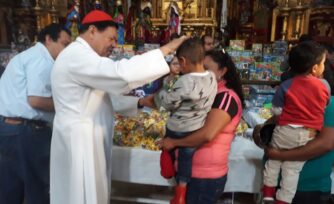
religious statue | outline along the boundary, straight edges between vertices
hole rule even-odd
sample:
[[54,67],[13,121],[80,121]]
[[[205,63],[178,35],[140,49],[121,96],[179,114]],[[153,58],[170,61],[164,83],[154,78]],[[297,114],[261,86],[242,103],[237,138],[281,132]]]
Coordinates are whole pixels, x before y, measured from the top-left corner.
[[132,0],[131,2],[131,6],[129,7],[128,14],[126,19],[125,32],[125,40],[128,42],[132,42],[133,40],[133,32],[134,24],[136,16],[137,7],[136,6],[137,1],[136,0]]
[[136,44],[139,45],[146,43],[150,43],[151,41],[151,33],[152,23],[150,17],[151,19],[151,10],[152,6],[150,2],[148,1],[143,1],[141,4],[141,11],[139,14],[138,18],[136,19],[135,28]]
[[117,29],[118,35],[118,44],[123,45],[125,44],[124,37],[125,32],[124,25],[124,18],[123,11],[122,2],[121,0],[117,0],[114,14],[113,18],[116,23],[118,24],[118,31]]
[[160,37],[159,41],[161,45],[165,44],[170,41],[171,37],[171,36],[175,35],[176,36],[180,35],[181,31],[181,24],[180,24],[182,13],[181,9],[179,8],[177,3],[175,2],[170,2],[170,3],[167,9],[166,16],[166,22],[168,26],[165,30],[162,31]]
[[74,0],[73,6],[71,8],[68,13],[66,18],[66,22],[65,27],[69,29],[71,32],[72,36],[72,40],[76,40],[74,39],[79,35],[80,17],[80,4],[79,0]]
[[181,30],[180,21],[180,17],[178,16],[180,16],[175,6],[173,5],[171,5],[169,13],[169,18],[168,27],[170,35],[174,33],[180,34]]
[[239,23],[240,25],[244,25],[248,23],[251,19],[251,4],[249,0],[239,0],[238,2],[240,10],[239,13]]
[[94,5],[94,10],[102,10],[102,8],[101,4],[99,0],[95,0]]

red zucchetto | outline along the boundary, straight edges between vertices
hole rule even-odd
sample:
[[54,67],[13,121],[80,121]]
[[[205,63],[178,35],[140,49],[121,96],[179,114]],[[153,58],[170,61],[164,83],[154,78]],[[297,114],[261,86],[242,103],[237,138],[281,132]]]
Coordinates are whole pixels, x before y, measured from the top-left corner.
[[98,10],[94,10],[90,12],[83,18],[82,24],[86,24],[99,22],[106,21],[113,21],[112,17],[108,14],[102,11]]

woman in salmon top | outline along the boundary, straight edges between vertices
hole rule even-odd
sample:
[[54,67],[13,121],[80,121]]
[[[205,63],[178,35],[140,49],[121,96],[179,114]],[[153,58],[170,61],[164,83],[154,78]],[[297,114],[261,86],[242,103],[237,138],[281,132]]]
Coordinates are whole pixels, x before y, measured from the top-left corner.
[[186,203],[197,204],[204,203],[208,204],[215,203],[222,194],[226,183],[228,168],[228,157],[230,150],[232,140],[233,140],[235,131],[242,115],[243,97],[241,85],[239,76],[236,71],[236,68],[230,56],[223,50],[206,52],[204,63],[205,68],[215,73],[218,86],[218,90],[212,108],[207,117],[205,125],[199,130],[185,138],[181,139],[173,139],[166,137],[161,143],[163,148],[169,150],[179,147],[198,147],[193,157],[192,176],[191,180],[188,184],[186,192],[181,190],[175,194],[181,198],[186,197]]

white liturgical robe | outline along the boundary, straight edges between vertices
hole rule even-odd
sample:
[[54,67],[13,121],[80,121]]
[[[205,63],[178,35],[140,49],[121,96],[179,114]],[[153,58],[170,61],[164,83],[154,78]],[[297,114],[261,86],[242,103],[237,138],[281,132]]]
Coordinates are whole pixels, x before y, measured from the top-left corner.
[[127,97],[115,97],[129,92],[130,90],[148,83],[168,73],[169,67],[165,61],[162,53],[159,49],[148,52],[139,56],[135,56],[128,60],[114,61],[108,58],[99,56],[84,39],[79,37],[60,53],[53,68],[51,77],[52,91],[56,113],[53,126],[53,132],[51,146],[51,163],[50,188],[51,204],[110,204],[111,178],[111,160],[113,128],[113,115],[116,108],[129,111],[128,106],[136,107],[138,99]]

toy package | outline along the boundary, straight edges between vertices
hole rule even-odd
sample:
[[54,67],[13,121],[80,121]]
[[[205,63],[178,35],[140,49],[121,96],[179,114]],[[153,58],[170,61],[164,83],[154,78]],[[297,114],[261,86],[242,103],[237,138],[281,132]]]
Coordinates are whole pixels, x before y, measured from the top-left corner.
[[276,62],[272,62],[271,64],[272,68],[272,73],[271,80],[276,81],[280,81],[281,75],[282,75],[281,66],[281,62],[277,61]]
[[115,48],[113,48],[111,55],[109,57],[114,60],[120,60],[124,58],[129,59],[135,55],[135,51],[133,50],[134,46],[133,45],[129,45],[125,44],[126,45],[119,45]]
[[271,103],[274,96],[275,95],[269,94],[251,94],[250,97],[250,102],[251,102],[253,106],[258,107],[263,107],[264,103],[265,104]]
[[262,55],[262,51],[263,47],[262,44],[257,43],[253,43],[255,44],[252,44],[252,50],[253,54],[260,55]]
[[151,44],[145,43],[144,46],[144,50],[146,51],[155,50],[153,49],[158,49],[160,46],[160,44]]
[[253,56],[255,61],[260,62],[258,61],[262,61],[263,51],[263,46],[262,44],[254,43],[252,46],[252,50]]
[[249,80],[250,76],[250,72],[249,72],[251,64],[246,62],[247,63],[239,63],[235,64],[237,65],[237,70],[239,73],[241,79],[244,80]]
[[270,44],[264,44],[263,47],[263,55],[267,55],[265,54],[269,55],[272,54],[272,45]]
[[254,62],[255,61],[252,53],[250,50],[245,50],[241,51],[235,50],[231,50],[228,52],[236,66],[241,69],[243,66],[244,65],[239,65],[239,63],[244,64],[244,63],[248,63],[249,64]]
[[276,89],[271,87],[267,85],[251,85],[249,86],[250,90],[250,94],[265,94],[274,95],[276,91]]
[[271,65],[270,63],[260,62],[255,62],[255,66],[250,69],[250,79],[253,80],[264,80],[269,81],[271,78],[272,72]]
[[273,54],[276,55],[281,55],[283,56],[287,54],[288,50],[288,43],[286,41],[278,40],[280,41],[275,41],[273,44]]
[[245,40],[230,40],[230,48],[234,50],[244,50],[245,48]]

